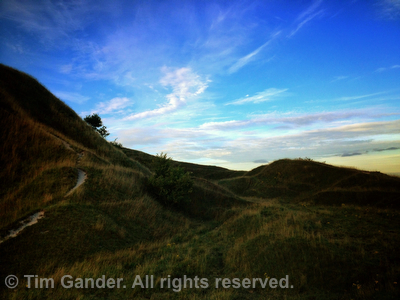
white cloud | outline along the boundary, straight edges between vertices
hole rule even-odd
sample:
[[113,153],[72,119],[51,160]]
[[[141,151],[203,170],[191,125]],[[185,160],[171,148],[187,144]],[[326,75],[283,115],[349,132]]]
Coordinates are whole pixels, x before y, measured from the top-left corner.
[[316,0],[305,10],[301,13],[299,15],[296,20],[296,21],[300,21],[300,22],[305,19],[310,15],[313,14],[316,9],[321,5],[322,1],[323,0]]
[[64,101],[64,100],[69,101],[75,103],[81,104],[85,102],[90,99],[90,97],[84,96],[78,93],[72,92],[55,91],[54,94],[55,95],[59,98]]
[[237,121],[239,120],[229,120],[231,121],[215,122],[208,122],[203,124],[198,127],[202,129],[213,130],[220,130],[237,128],[241,128],[252,124],[253,123],[249,120]]
[[330,82],[333,83],[334,82],[343,80],[349,78],[349,76],[345,76],[341,75],[343,76],[335,76],[333,80]]
[[26,52],[24,48],[21,43],[17,42],[13,44],[14,43],[7,42],[4,44],[15,52],[21,54],[25,54]]
[[[356,137],[360,138],[361,136],[366,137],[376,135],[382,135],[399,134],[400,120],[396,120],[392,121],[372,122],[364,123],[352,124],[339,127],[335,128],[332,128],[324,130],[324,135],[326,132],[329,136],[341,139],[348,138],[352,138]],[[318,133],[318,131],[315,131],[311,133]]]
[[394,65],[390,67],[381,67],[375,70],[377,71],[374,72],[382,72],[392,69],[396,69],[400,68],[400,65],[396,65],[398,64]]
[[280,30],[272,35],[271,39],[266,42],[255,50],[250,53],[247,55],[241,58],[234,64],[230,67],[228,71],[230,74],[236,72],[254,59],[257,54],[264,48],[270,44],[275,38],[279,36],[280,32]]
[[142,151],[153,153],[162,151],[167,153],[175,159],[192,162],[213,164],[231,168],[240,163],[250,162],[248,169],[254,166],[253,161],[268,154],[268,161],[288,157],[310,157],[314,158],[334,156],[338,154],[377,151],[373,149],[389,149],[400,148],[398,129],[400,125],[400,120],[380,122],[366,122],[347,125],[337,124],[333,127],[299,131],[295,133],[281,132],[277,135],[267,131],[249,135],[244,131],[238,131],[233,135],[228,134],[230,127],[224,128],[222,134],[203,126],[182,130],[171,128],[162,128],[157,127],[130,129],[122,134],[122,131],[118,133],[123,143],[127,142],[132,143],[136,146],[143,145]]
[[94,111],[92,111],[98,113],[103,114],[107,114],[118,111],[131,105],[132,103],[128,98],[124,97],[116,97],[107,102],[102,102],[98,103]]
[[337,98],[336,100],[344,101],[355,100],[367,98],[383,94],[387,93],[385,92],[379,92],[375,93],[363,95],[349,96],[348,96]]
[[380,0],[378,3],[380,7],[380,13],[381,17],[388,19],[393,19],[391,20],[398,19],[400,16],[400,1],[396,0]]
[[308,8],[299,15],[296,20],[296,28],[293,30],[291,32],[288,36],[288,38],[290,38],[296,34],[303,26],[315,18],[323,13],[323,10],[320,10],[316,11],[322,3],[322,0],[317,0]]
[[220,122],[208,122],[201,125],[200,128],[210,130],[218,130],[241,129],[247,127],[264,125],[272,125],[279,126],[275,129],[286,128],[298,128],[311,125],[318,123],[319,124],[337,125],[336,121],[340,123],[345,122],[355,122],[360,119],[367,120],[376,118],[381,116],[375,108],[375,110],[359,109],[348,111],[344,111],[322,112],[318,113],[301,115],[288,113],[289,114],[279,115],[275,113],[254,116],[253,118],[242,120],[235,120]]
[[288,89],[269,88],[261,92],[256,93],[254,96],[241,98],[234,101],[226,104],[227,105],[240,105],[245,104],[250,102],[253,103],[259,103],[267,101],[271,101],[276,100],[276,99],[285,95],[285,93]]
[[4,1],[1,6],[1,10],[0,17],[6,19],[13,21],[26,31],[34,33],[40,40],[47,43],[61,40],[69,37],[70,33],[83,28],[85,22],[89,19],[82,16],[90,9],[94,9],[93,5],[82,1],[46,1],[42,0],[36,1],[24,1],[16,0],[14,1]]
[[73,68],[73,65],[71,64],[65,64],[67,65],[62,65],[59,70],[60,70],[61,73],[66,74],[70,74]]
[[156,109],[134,114],[130,115],[124,119],[130,120],[146,118],[163,115],[174,111],[186,105],[187,101],[203,93],[208,86],[209,80],[204,80],[200,78],[200,76],[195,73],[189,68],[171,69],[163,66],[162,70],[165,74],[163,78],[159,82],[165,87],[172,87],[172,93],[165,96],[168,102],[161,107]]

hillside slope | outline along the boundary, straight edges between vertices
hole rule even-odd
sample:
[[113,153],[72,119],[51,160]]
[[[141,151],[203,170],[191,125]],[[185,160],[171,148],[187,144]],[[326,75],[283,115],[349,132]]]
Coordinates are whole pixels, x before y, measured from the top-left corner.
[[400,178],[391,176],[377,172],[369,172],[355,169],[331,166],[326,164],[312,161],[299,159],[295,160],[282,159],[265,166],[262,166],[248,172],[242,176],[228,179],[218,180],[219,184],[228,188],[238,195],[267,198],[273,198],[278,197],[295,202],[306,202],[310,204],[323,204],[336,205],[349,204],[387,208],[400,208]]

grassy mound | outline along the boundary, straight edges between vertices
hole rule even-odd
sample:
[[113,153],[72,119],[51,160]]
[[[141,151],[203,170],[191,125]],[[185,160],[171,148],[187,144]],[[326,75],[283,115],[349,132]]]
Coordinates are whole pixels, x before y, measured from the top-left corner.
[[400,208],[400,178],[390,176],[376,172],[369,172],[348,168],[337,167],[317,162],[299,159],[295,160],[284,159],[273,162],[269,165],[259,167],[241,176],[228,179],[219,180],[218,183],[239,195],[247,197],[275,198],[279,197],[287,201],[298,202],[333,205],[352,204],[366,206],[372,206],[384,208]]

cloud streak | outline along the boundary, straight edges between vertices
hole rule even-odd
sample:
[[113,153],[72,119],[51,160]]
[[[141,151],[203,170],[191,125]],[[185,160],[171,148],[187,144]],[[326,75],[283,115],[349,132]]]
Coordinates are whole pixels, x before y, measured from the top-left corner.
[[125,118],[125,120],[133,120],[153,117],[162,115],[173,112],[186,105],[188,100],[190,100],[204,92],[208,86],[209,80],[203,80],[189,68],[182,68],[173,70],[169,68],[165,67],[161,70],[166,74],[160,81],[161,85],[165,87],[172,87],[172,93],[166,95],[168,103],[159,108],[139,113],[133,114]]
[[323,13],[323,10],[320,10],[316,11],[320,6],[322,2],[322,0],[317,0],[309,7],[298,16],[296,20],[296,28],[293,30],[291,32],[288,36],[288,38],[290,38],[294,36],[302,27],[315,18]]
[[354,118],[366,118],[371,119],[377,116],[377,115],[366,110],[358,109],[359,110],[347,111],[325,112],[312,114],[288,116],[278,116],[275,114],[270,114],[260,115],[250,119],[240,120],[233,120],[221,122],[210,122],[202,124],[200,127],[204,129],[206,128],[212,130],[219,130],[236,129],[253,126],[268,125],[282,125],[289,126],[289,128],[298,128],[318,123],[322,123],[331,124],[337,121],[348,121]]
[[96,113],[103,114],[108,114],[117,112],[131,105],[133,103],[126,97],[116,97],[107,102],[102,102],[98,103],[94,111],[92,112]]
[[74,92],[56,91],[53,93],[59,98],[62,100],[64,100],[79,104],[81,104],[89,100],[90,98],[90,97],[82,95],[78,93]]
[[272,101],[284,96],[285,96],[285,93],[288,89],[269,88],[261,92],[256,93],[254,96],[241,98],[229,103],[225,104],[226,105],[241,105],[249,103],[259,103],[268,101]]
[[381,0],[377,3],[380,7],[380,14],[382,18],[393,20],[400,18],[400,2],[397,0]]
[[243,67],[253,60],[254,60],[257,55],[274,40],[280,35],[280,30],[272,35],[271,39],[266,42],[262,45],[250,53],[243,57],[242,57],[235,63],[229,68],[228,73],[231,74],[236,72]]
[[373,152],[377,152],[390,151],[399,150],[400,148],[398,147],[389,147],[387,148],[380,148],[382,149],[375,148],[371,150],[362,151],[349,153],[347,152],[340,155],[339,156],[343,157],[358,156],[369,153]]
[[4,1],[1,6],[1,10],[0,17],[12,21],[25,30],[33,33],[42,41],[46,43],[53,43],[56,41],[60,42],[63,39],[71,37],[71,33],[83,29],[89,19],[83,17],[89,9],[96,9],[96,5],[92,5],[83,1],[45,1],[41,0],[35,1],[23,1],[18,0],[14,1]]
[[382,72],[393,69],[399,69],[400,67],[400,65],[396,65],[398,64],[394,65],[390,67],[383,67],[379,68],[374,72]]

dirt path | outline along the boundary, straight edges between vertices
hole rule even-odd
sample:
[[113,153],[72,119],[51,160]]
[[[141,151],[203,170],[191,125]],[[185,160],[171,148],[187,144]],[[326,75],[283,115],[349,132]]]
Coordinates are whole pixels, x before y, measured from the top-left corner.
[[83,170],[79,169],[77,169],[78,171],[78,177],[76,185],[63,197],[66,197],[72,194],[79,186],[83,184],[87,177],[87,175]]
[[0,240],[0,244],[11,238],[13,238],[17,236],[21,231],[27,227],[37,223],[39,219],[43,218],[44,216],[44,211],[40,211],[19,222],[21,224],[18,228],[10,230],[9,233],[4,239]]
[[[77,182],[75,186],[69,191],[68,191],[64,197],[70,196],[78,187],[84,183],[87,177],[87,176],[86,172],[81,169],[77,168],[78,174]],[[53,134],[51,134],[52,136],[62,142],[66,149],[74,152],[78,155],[76,164],[78,165],[84,154],[84,152],[78,153],[71,147],[69,143],[68,143],[64,140],[58,137]]]
[[[21,225],[15,229],[9,230],[9,234],[0,240],[0,244],[11,238],[15,237],[23,231],[27,227],[33,225],[37,223],[39,219],[43,218],[45,213],[44,211],[39,211],[19,222]],[[82,169],[77,168],[78,174],[77,183],[72,189],[68,191],[64,197],[70,196],[77,188],[85,182],[87,175]],[[67,142],[52,134],[54,137],[62,142],[66,149],[76,152],[71,147]],[[78,153],[77,164],[79,164],[80,159],[84,156],[84,152]]]

